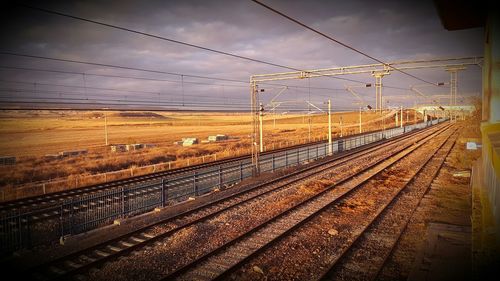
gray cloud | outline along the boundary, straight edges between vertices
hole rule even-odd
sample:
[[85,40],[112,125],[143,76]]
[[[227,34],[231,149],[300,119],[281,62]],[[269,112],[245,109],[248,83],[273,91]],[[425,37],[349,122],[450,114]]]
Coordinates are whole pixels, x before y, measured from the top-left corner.
[[[373,63],[368,59],[277,16],[250,1],[228,1],[53,1],[32,3],[50,9],[143,31],[178,40],[298,68],[320,68]],[[275,67],[249,62],[159,40],[23,8],[6,8],[1,30],[2,50],[39,55],[123,65],[181,73],[246,80],[253,74],[286,71]],[[367,53],[387,61],[406,59],[476,55],[483,55],[483,29],[477,29],[449,32],[443,28],[431,1],[413,1],[411,5],[402,1],[295,1],[266,1],[272,6],[322,31]],[[230,97],[247,98],[249,90],[241,87],[213,87],[186,83],[183,87],[177,83],[95,77],[88,76],[86,86],[103,87],[171,93],[177,100],[182,92],[205,97],[222,97],[221,92]],[[0,56],[0,65],[11,65],[97,73],[161,78],[179,81],[179,77],[29,59]],[[0,79],[5,80],[17,80],[42,83],[54,83],[83,86],[83,76],[0,70]],[[480,70],[472,68],[460,74],[460,89],[466,92],[480,91]],[[310,81],[290,81],[289,85],[341,88],[347,82],[326,78],[321,78]],[[405,88],[419,82],[394,72],[383,83]],[[431,81],[448,80],[448,74],[442,70],[425,70],[411,72]],[[333,91],[311,90],[313,98],[324,99],[323,95],[330,95]],[[230,83],[209,81],[185,77],[185,82]],[[357,75],[349,78],[372,82],[372,77]],[[340,91],[332,93],[341,101],[348,93]],[[387,94],[400,94],[405,92],[386,88]],[[370,99],[374,95],[367,90]],[[110,93],[99,92],[101,96]]]

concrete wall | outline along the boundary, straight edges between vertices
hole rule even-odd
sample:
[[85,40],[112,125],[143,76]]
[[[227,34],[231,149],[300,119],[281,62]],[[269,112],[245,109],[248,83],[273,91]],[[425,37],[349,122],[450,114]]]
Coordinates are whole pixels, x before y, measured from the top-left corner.
[[485,49],[483,71],[482,116],[481,130],[483,147],[482,150],[483,169],[482,173],[484,186],[491,207],[490,209],[496,223],[496,235],[500,239],[500,22],[499,13],[491,13],[488,17],[485,32]]

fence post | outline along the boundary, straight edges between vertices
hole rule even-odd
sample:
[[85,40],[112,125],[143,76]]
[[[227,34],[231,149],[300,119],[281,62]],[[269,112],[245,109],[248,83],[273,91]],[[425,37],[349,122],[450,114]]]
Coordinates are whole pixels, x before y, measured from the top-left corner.
[[222,169],[220,164],[218,167],[218,184],[220,190],[222,187]]
[[165,205],[165,180],[163,177],[161,180],[161,207],[163,208]]
[[297,148],[297,166],[298,166],[300,161],[299,160],[299,150],[301,149]]
[[72,234],[73,234],[74,224],[73,214],[74,206],[74,198],[73,196],[70,200],[69,220],[69,227],[70,225],[69,233]]
[[272,157],[272,172],[275,172],[275,155],[273,152]]
[[23,246],[22,231],[22,222],[21,211],[19,211],[18,214],[18,219],[19,235],[19,247],[21,248]]
[[121,213],[121,217],[124,217],[125,211],[125,194],[124,187],[121,187],[121,198],[122,204]]
[[198,196],[198,193],[196,183],[197,172],[195,170],[193,173],[193,185],[194,195],[197,196]]
[[289,167],[288,166],[288,154],[286,149],[285,151],[285,168]]
[[63,211],[63,203],[61,203],[60,208],[60,222],[61,230],[60,239],[60,243],[62,244],[64,240],[64,228]]
[[240,181],[244,180],[243,179],[243,164],[240,160]]

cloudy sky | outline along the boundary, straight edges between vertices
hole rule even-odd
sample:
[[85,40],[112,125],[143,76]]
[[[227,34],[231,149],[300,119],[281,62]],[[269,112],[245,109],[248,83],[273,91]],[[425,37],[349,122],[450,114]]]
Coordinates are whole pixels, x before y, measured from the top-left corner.
[[[14,101],[62,103],[106,103],[111,107],[115,104],[128,104],[137,108],[152,105],[162,105],[189,109],[222,108],[242,109],[249,107],[249,82],[250,75],[288,71],[282,68],[251,62],[128,32],[22,7],[7,6],[2,8],[1,41],[0,53],[15,53],[146,69],[183,75],[165,74],[31,58],[0,54],[0,102],[5,105]],[[222,51],[299,69],[311,69],[364,64],[375,62],[297,25],[248,0],[206,1],[35,1],[31,5]],[[443,57],[483,56],[483,28],[458,31],[448,31],[443,28],[432,1],[357,1],[265,1],[265,3],[351,46],[385,62]],[[361,84],[327,77],[278,82],[273,85],[259,85],[266,90],[261,99],[268,101],[282,89],[281,85],[290,85],[278,99],[305,108],[304,100],[309,100],[318,105],[330,97],[335,108],[353,108],[354,98],[345,90],[346,86]],[[422,82],[394,71],[384,79],[384,96],[415,95],[409,89],[410,85],[418,85]],[[473,66],[459,73],[459,92],[465,95],[478,94],[481,88],[480,67]],[[442,69],[408,71],[425,80],[435,82],[449,82],[449,74]],[[370,103],[374,103],[374,87],[354,89]],[[371,74],[342,76],[359,82],[374,83]],[[422,87],[420,91],[430,94],[447,94],[448,88]],[[208,79],[192,76],[199,76],[242,81],[240,82]]]

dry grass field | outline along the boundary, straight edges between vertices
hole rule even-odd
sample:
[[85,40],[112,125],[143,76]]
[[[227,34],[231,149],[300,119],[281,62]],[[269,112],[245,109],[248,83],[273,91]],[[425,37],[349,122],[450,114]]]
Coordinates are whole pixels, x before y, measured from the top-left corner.
[[[102,182],[186,165],[249,153],[251,127],[249,114],[240,113],[130,112],[52,111],[0,111],[0,156],[17,156],[16,164],[12,166],[0,166],[0,177],[1,199],[5,200]],[[264,141],[266,150],[316,140],[327,139],[327,115],[270,115],[264,118]],[[342,116],[344,135],[358,133],[359,112],[332,113],[333,131],[335,137],[340,134],[340,116]],[[154,144],[155,147],[129,152],[112,152],[105,144],[105,114],[106,118],[109,144],[130,144],[135,143]],[[194,137],[202,141],[215,134],[225,134],[231,138],[227,141],[212,143],[201,143],[187,148],[172,143],[186,137]],[[363,131],[381,129],[381,115],[364,111],[362,118],[364,124]],[[58,159],[47,159],[44,155],[79,149],[86,149],[88,154]],[[385,122],[387,127],[394,124],[394,118],[387,118]],[[104,175],[114,171],[123,171]],[[409,120],[413,120],[412,112]]]

